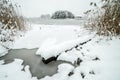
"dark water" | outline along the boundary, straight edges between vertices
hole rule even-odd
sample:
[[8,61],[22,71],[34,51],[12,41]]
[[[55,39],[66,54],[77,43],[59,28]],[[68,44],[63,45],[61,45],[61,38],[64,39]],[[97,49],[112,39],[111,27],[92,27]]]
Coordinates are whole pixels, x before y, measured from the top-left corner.
[[45,64],[41,61],[41,57],[36,55],[35,54],[37,50],[38,49],[16,49],[14,50],[10,50],[8,54],[2,57],[0,57],[0,60],[5,60],[5,62],[6,64],[14,61],[15,58],[24,60],[23,66],[24,65],[29,65],[30,66],[30,70],[33,76],[37,76],[38,78],[42,78],[47,75],[51,75],[50,76],[56,73],[57,73],[57,69],[58,65],[64,62],[65,61],[55,61],[48,63],[50,64]]

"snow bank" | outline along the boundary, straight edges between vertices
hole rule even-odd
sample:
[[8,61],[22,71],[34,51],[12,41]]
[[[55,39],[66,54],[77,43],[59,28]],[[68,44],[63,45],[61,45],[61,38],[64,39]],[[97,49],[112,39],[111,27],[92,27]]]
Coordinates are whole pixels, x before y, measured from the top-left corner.
[[8,49],[5,48],[0,45],[0,57],[3,56],[8,53]]
[[15,61],[11,63],[5,65],[1,64],[0,65],[0,80],[37,80],[37,78],[36,77],[32,77],[31,72],[30,74],[29,66],[25,66],[24,70],[26,71],[24,71],[22,70],[24,66],[22,65],[23,61],[24,60],[16,59],[15,60]]
[[84,42],[87,41],[93,37],[93,35],[91,36],[87,36],[83,37],[73,40],[66,41],[58,44],[55,44],[56,40],[55,39],[51,40],[48,40],[43,43],[41,47],[40,45],[40,47],[36,53],[38,55],[42,55],[40,56],[46,59],[47,59],[53,56],[55,57],[61,53],[74,47],[79,44]]

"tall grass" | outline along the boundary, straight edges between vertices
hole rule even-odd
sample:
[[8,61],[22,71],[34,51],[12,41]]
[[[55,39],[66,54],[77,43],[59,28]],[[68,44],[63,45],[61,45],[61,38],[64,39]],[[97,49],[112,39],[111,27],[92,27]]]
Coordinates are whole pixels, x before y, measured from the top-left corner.
[[5,44],[3,43],[13,42],[14,40],[14,38],[16,35],[17,37],[20,31],[24,31],[25,29],[25,25],[24,27],[25,22],[23,17],[22,16],[18,11],[20,6],[19,6],[15,4],[13,5],[12,1],[10,0],[0,0],[0,44],[3,45]]
[[86,12],[86,15],[89,16],[87,24],[85,24],[85,26],[91,28],[93,30],[97,31],[97,34],[101,35],[110,36],[115,36],[120,34],[120,0],[101,0],[102,4],[102,6],[100,7],[97,6],[95,2],[94,4],[93,2],[90,4],[95,6],[95,9],[94,10],[90,10]]

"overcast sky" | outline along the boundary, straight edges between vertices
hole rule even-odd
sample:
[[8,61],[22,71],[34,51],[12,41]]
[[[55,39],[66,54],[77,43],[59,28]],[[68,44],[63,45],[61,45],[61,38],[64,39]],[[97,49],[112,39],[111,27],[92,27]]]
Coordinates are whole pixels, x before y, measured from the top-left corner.
[[72,12],[73,14],[78,15],[83,15],[83,11],[84,12],[89,9],[91,8],[89,4],[90,4],[91,1],[99,1],[97,0],[13,0],[16,2],[20,5],[21,5],[22,12],[23,16],[30,17],[38,17],[42,15],[40,14],[51,14],[58,10],[67,10]]

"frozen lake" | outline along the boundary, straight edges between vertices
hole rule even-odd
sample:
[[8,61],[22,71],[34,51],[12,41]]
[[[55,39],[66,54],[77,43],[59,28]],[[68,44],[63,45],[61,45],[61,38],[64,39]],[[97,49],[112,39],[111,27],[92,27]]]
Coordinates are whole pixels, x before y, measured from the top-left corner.
[[50,64],[45,64],[40,60],[43,59],[39,56],[36,56],[35,53],[37,51],[37,47],[36,49],[21,49],[9,50],[9,53],[3,57],[0,57],[0,60],[5,60],[5,62],[6,64],[14,61],[14,59],[20,59],[24,60],[23,66],[24,64],[24,66],[29,65],[30,66],[30,70],[32,74],[32,76],[37,76],[38,78],[42,78],[47,75],[51,75],[50,76],[56,73],[57,73],[57,69],[58,65],[64,62],[65,61],[55,61],[48,63]]

